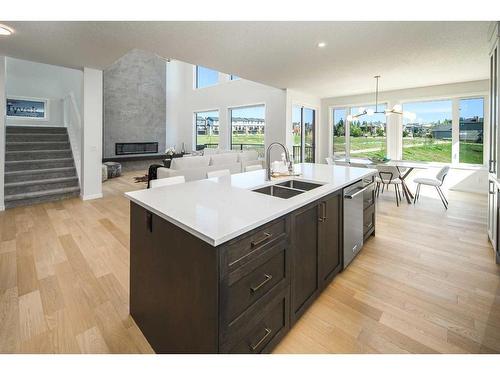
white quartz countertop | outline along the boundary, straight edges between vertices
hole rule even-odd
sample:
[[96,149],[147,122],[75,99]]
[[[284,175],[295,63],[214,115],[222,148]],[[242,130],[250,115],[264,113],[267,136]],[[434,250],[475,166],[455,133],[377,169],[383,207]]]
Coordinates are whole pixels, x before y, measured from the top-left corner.
[[[270,181],[265,181],[265,170],[261,170],[231,175],[231,176],[201,180],[175,185],[124,193],[127,198],[164,219],[176,225],[213,246],[217,246],[240,235],[282,216],[365,177],[377,172],[373,169],[303,163],[294,165],[295,172],[301,176],[277,178]],[[319,187],[288,199],[279,198],[252,191],[254,189],[282,182],[291,179],[295,179],[324,184]]]

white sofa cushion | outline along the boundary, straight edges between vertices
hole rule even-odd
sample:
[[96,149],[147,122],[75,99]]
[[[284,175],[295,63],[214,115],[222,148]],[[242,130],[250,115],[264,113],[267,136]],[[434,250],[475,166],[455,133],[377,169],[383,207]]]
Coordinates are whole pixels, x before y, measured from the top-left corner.
[[211,166],[222,165],[233,164],[238,162],[238,154],[234,153],[225,153],[223,154],[211,155],[209,165]]
[[246,151],[242,151],[242,152],[238,154],[238,160],[239,162],[246,161],[251,161],[258,160],[258,152],[255,150],[248,150]]
[[176,170],[186,169],[190,169],[208,167],[210,160],[210,156],[193,156],[191,157],[173,158],[171,164],[170,168]]

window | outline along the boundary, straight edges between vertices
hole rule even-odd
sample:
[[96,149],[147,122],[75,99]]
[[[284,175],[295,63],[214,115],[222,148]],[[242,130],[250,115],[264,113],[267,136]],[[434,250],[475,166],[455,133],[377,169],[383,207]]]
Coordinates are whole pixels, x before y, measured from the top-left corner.
[[459,163],[479,164],[483,164],[483,139],[484,107],[484,98],[471,98],[469,99],[460,99],[460,106],[459,133]]
[[292,135],[293,159],[294,163],[300,163],[302,160],[302,117],[302,112],[301,107],[293,106],[292,111]]
[[315,159],[315,110],[306,107],[294,106],[292,109],[292,125],[293,147],[293,159],[294,163],[307,162],[313,163]]
[[450,163],[452,160],[452,100],[440,100],[438,101],[431,101],[407,103],[403,105],[403,110],[412,114],[415,119],[410,121],[406,116],[403,119],[403,148],[402,156],[403,160]]
[[334,109],[332,115],[333,126],[332,133],[333,137],[332,150],[332,154],[335,159],[341,159],[346,157],[346,140],[345,136],[346,130],[346,125],[347,109]]
[[211,148],[217,148],[219,143],[219,115],[218,111],[207,111],[203,112],[195,112],[195,121],[196,149],[200,150],[206,147]]
[[196,88],[201,88],[214,85],[218,83],[219,79],[219,72],[202,66],[196,66]]
[[230,80],[237,80],[242,79],[238,76],[234,75],[230,75]]
[[[364,158],[377,157],[381,158],[386,157],[387,153],[386,136],[386,116],[382,113],[366,115],[354,119],[350,122],[349,131],[349,138],[350,148],[349,152],[350,158]],[[375,111],[375,106],[365,106],[363,107],[350,109],[351,114],[354,115],[361,113],[365,110],[369,111]],[[386,108],[385,104],[379,104],[377,111],[384,111]]]
[[243,150],[254,149],[258,151],[260,156],[264,156],[265,126],[265,105],[260,105],[258,106],[254,106],[235,108],[231,109],[231,149],[236,150]]

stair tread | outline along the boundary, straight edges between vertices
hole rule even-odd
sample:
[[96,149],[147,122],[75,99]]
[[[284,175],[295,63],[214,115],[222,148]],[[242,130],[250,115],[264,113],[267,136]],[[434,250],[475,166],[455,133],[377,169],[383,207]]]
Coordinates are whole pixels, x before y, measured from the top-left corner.
[[71,142],[67,141],[9,141],[5,143],[8,145],[12,145],[37,144],[50,144],[54,143],[59,144],[68,144]]
[[53,172],[70,170],[74,170],[77,169],[73,166],[69,167],[59,167],[53,168],[35,169],[16,171],[11,171],[5,172],[5,175],[20,175],[25,174],[42,173]]
[[27,163],[29,162],[31,163],[35,161],[40,162],[46,162],[57,161],[55,162],[66,160],[73,160],[73,158],[69,157],[71,158],[61,158],[43,159],[34,159],[23,160],[9,161],[5,161],[5,164]]
[[22,150],[6,151],[6,154],[23,153],[41,153],[60,152],[70,152],[71,150],[71,148],[67,148],[69,149],[61,149],[43,150]]
[[10,195],[6,195],[4,198],[5,201],[12,201],[16,200],[34,198],[53,195],[75,192],[80,190],[79,185],[74,187],[69,187],[54,189],[37,191],[35,192],[23,193]]
[[62,177],[46,179],[35,180],[7,183],[3,186],[8,187],[25,186],[29,185],[44,184],[51,183],[64,182],[74,180],[78,180],[78,176],[72,176],[68,177]]

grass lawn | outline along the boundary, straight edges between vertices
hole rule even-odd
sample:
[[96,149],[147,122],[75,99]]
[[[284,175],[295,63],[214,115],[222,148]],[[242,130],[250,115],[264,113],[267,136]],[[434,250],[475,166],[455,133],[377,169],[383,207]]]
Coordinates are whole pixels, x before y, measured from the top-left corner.
[[[232,144],[238,144],[242,143],[245,144],[264,144],[264,134],[237,134],[232,137]],[[219,144],[219,135],[214,135],[210,136],[206,135],[197,135],[197,145],[204,144]]]
[[451,140],[446,142],[441,142],[437,143],[433,142],[429,142],[418,146],[407,147],[403,147],[403,160],[419,161],[436,162],[441,162],[450,163],[452,158],[452,144]]

